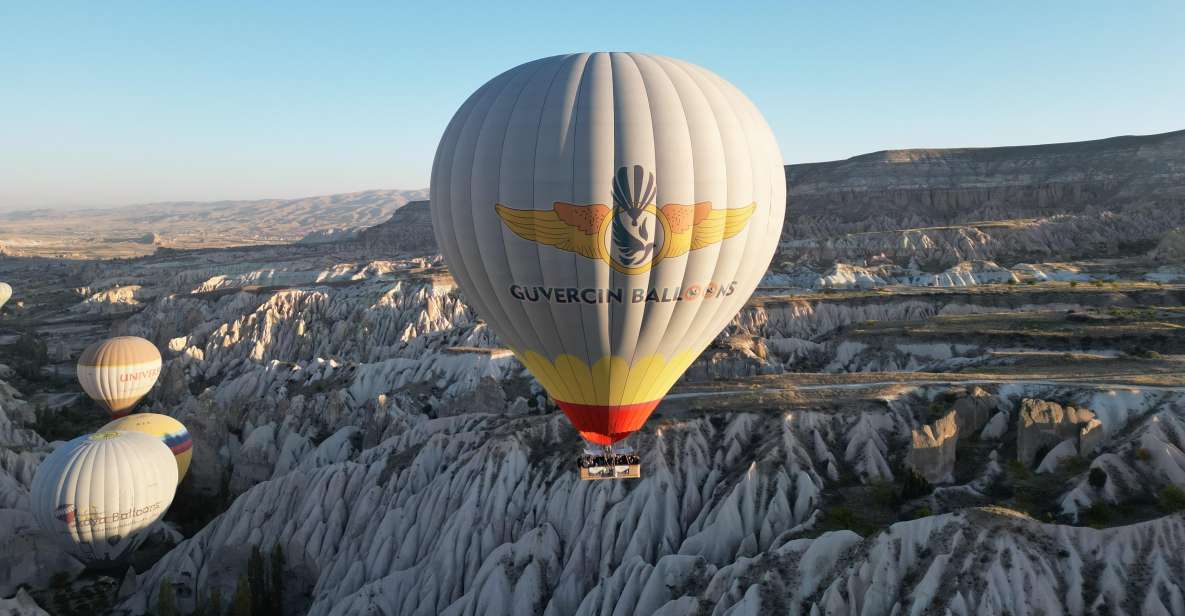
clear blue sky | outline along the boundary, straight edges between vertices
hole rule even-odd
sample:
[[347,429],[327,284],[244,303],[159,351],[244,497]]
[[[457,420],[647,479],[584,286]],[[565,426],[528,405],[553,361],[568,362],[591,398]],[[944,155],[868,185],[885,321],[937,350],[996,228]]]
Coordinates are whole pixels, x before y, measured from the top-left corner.
[[1007,145],[1153,133],[1185,128],[1185,2],[778,2],[611,2],[468,3],[427,0],[416,3],[271,3],[0,2],[0,208],[121,204],[159,200],[290,197],[381,188],[425,188],[436,143],[448,120],[467,95],[498,72],[537,57],[575,51],[626,50],[667,54],[705,66],[737,85],[761,108],[777,134],[787,162],[830,160],[888,148]]

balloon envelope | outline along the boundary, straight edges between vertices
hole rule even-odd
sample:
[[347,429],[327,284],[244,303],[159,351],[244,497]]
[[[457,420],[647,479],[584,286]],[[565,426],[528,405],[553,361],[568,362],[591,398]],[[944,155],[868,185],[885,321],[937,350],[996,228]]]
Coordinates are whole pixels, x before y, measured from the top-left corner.
[[119,562],[136,549],[145,539],[148,528],[166,512],[174,497],[177,481],[177,468],[170,451],[157,438],[137,432],[105,431],[76,438],[60,446],[41,463],[35,474],[31,492],[33,514],[44,531],[85,562],[95,564]]
[[178,483],[184,479],[191,460],[193,443],[190,434],[182,423],[167,415],[152,413],[136,413],[112,421],[100,428],[99,432],[119,430],[139,432],[157,438],[169,448],[175,458],[178,474]]
[[112,417],[120,417],[127,414],[143,396],[149,392],[158,378],[162,364],[161,355],[153,344],[142,338],[131,336],[121,336],[97,342],[86,348],[80,357],[77,367],[79,382],[88,395],[111,413]]
[[0,282],[0,309],[11,299],[12,293],[12,287],[8,283]]
[[511,69],[485,84],[462,105],[443,134],[433,166],[430,192],[433,224],[440,248],[466,298],[544,386],[587,440],[608,445],[637,430],[675,381],[735,315],[754,290],[774,254],[785,214],[784,167],[774,136],[753,104],[733,86],[703,68],[670,58],[638,53],[583,53],[546,58]]

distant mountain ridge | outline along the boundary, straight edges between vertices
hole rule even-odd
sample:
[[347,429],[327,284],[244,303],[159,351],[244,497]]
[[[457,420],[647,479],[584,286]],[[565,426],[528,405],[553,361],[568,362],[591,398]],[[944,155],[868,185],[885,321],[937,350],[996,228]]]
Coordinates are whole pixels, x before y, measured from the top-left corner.
[[835,161],[786,166],[789,198],[788,219],[791,237],[808,237],[822,230],[837,232],[883,231],[887,229],[1094,212],[1104,210],[1117,211],[1150,205],[1185,205],[1185,130],[1145,136],[1125,136],[1089,141],[1039,145],[978,148],[887,150]]
[[126,238],[156,234],[162,246],[185,249],[296,242],[306,237],[350,235],[357,230],[386,222],[396,210],[412,200],[427,198],[427,189],[412,190],[376,190],[292,199],[234,200],[207,202],[184,201],[154,203],[99,209],[12,212],[0,215],[0,241],[23,253],[32,253],[35,246],[38,254],[92,256],[130,256],[143,253],[144,249],[127,246]]

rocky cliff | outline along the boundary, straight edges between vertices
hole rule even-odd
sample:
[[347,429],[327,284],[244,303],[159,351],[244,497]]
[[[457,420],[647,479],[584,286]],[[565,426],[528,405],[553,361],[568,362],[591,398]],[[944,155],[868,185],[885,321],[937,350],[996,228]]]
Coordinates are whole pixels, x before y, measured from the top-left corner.
[[787,166],[792,233],[800,236],[814,224],[830,223],[857,231],[956,224],[978,221],[1041,217],[1147,204],[1185,202],[1185,130],[1149,136],[1128,136],[1073,143],[987,148],[892,150],[872,153],[837,161]]
[[394,212],[389,220],[378,225],[361,230],[355,239],[355,243],[364,250],[379,250],[387,252],[418,254],[437,251],[428,200],[410,202]]
[[1073,143],[998,148],[882,151],[838,161],[787,166],[788,212],[783,260],[825,264],[835,261],[858,263],[875,256],[887,257],[902,265],[912,262],[944,268],[966,259],[990,259],[1010,264],[1025,260],[1131,254],[1150,250],[1168,230],[1185,224],[1185,130],[1156,135],[1132,136]]

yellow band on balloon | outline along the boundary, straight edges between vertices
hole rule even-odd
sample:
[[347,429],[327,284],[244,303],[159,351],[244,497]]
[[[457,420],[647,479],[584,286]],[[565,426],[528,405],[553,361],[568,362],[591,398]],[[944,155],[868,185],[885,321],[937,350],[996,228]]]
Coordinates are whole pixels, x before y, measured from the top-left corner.
[[514,349],[515,354],[553,398],[566,402],[588,405],[627,405],[653,401],[663,397],[698,356],[698,352],[690,349],[679,352],[668,358],[659,353],[636,359],[631,366],[623,357],[605,355],[591,366],[573,355],[561,355],[553,362],[543,355],[531,350]]

